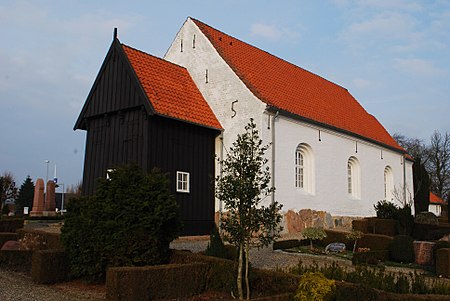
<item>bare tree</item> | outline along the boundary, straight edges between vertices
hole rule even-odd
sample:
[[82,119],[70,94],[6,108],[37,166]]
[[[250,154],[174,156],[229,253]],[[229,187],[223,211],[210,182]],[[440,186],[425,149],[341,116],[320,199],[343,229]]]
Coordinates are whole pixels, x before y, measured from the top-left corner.
[[431,178],[431,191],[440,197],[445,199],[450,191],[450,133],[447,132],[443,134],[436,130],[431,137],[431,140],[429,150],[429,159],[427,162],[427,168],[430,174]]
[[16,199],[17,195],[17,190],[14,177],[12,173],[5,171],[1,177],[0,175],[0,194],[1,208],[3,209],[4,204],[7,199]]
[[413,159],[422,162],[422,164],[426,164],[428,162],[430,154],[429,153],[430,151],[428,146],[421,139],[415,138],[410,138],[398,133],[394,133],[393,137],[406,151]]

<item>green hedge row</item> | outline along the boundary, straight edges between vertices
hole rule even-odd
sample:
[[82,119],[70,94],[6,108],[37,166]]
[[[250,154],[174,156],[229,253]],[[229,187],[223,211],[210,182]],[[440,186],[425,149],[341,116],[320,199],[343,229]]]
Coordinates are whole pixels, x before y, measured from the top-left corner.
[[450,248],[441,248],[436,251],[436,274],[438,275],[442,275],[443,277],[450,278]]
[[64,250],[42,250],[34,252],[32,257],[31,272],[32,278],[35,283],[42,284],[50,284],[62,282],[70,279],[69,274],[70,274],[70,270],[67,257]]
[[1,218],[0,221],[0,232],[11,232],[13,233],[17,231],[18,229],[23,228],[24,224],[24,219],[16,218]]
[[32,251],[24,250],[0,250],[0,267],[6,269],[14,271],[23,272],[29,272],[31,268]]
[[208,265],[203,263],[193,263],[189,264],[175,264],[140,267],[118,267],[108,269],[106,279],[106,290],[107,300],[114,301],[124,301],[128,300],[133,301],[144,301],[162,298],[174,298],[187,297],[202,293],[205,288]]
[[335,301],[403,301],[440,301],[449,300],[448,296],[438,295],[434,295],[426,294],[428,295],[408,294],[398,294],[381,291],[365,286],[346,282],[342,282],[336,281]]

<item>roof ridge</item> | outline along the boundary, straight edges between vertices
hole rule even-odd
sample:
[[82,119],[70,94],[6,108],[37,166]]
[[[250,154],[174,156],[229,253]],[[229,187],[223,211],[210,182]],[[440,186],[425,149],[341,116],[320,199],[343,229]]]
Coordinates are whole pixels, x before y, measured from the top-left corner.
[[136,51],[137,51],[145,55],[147,55],[164,62],[165,63],[167,63],[183,69],[187,71],[187,69],[183,66],[177,64],[170,61],[166,60],[163,58],[153,55],[141,50],[123,43],[119,43],[122,45],[120,46],[124,46]]
[[291,65],[295,67],[311,74],[315,76],[317,76],[330,83],[346,91],[348,91],[348,89],[339,84],[332,81],[326,78],[307,69],[299,66],[289,61],[269,52],[256,46],[242,40],[213,27],[197,19],[191,17],[187,17],[189,18],[195,22],[197,22],[214,30],[232,38],[253,48],[258,49],[258,50],[266,53],[271,56],[276,58],[279,60]]

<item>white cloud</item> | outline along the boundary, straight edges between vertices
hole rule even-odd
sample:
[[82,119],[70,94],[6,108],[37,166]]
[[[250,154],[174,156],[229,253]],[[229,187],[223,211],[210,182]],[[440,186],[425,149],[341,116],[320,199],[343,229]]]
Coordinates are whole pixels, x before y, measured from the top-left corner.
[[296,39],[299,35],[299,33],[294,30],[287,28],[278,28],[277,26],[264,24],[262,23],[255,23],[251,25],[251,33],[252,35],[261,37],[265,39],[272,40],[277,40],[281,38]]
[[356,78],[352,80],[353,86],[357,89],[363,90],[368,89],[372,87],[373,87],[373,83],[371,81],[364,79],[360,78]]
[[357,0],[355,5],[368,8],[397,10],[412,11],[420,11],[423,9],[422,4],[417,1],[407,0]]
[[448,71],[440,69],[441,68],[436,67],[432,61],[425,60],[416,58],[410,59],[394,59],[394,67],[398,70],[412,75],[425,76],[444,76],[448,74]]
[[376,15],[373,18],[352,24],[342,33],[344,38],[350,41],[356,41],[362,39],[401,39],[408,38],[415,28],[416,22],[412,17],[406,14],[391,12],[384,12]]

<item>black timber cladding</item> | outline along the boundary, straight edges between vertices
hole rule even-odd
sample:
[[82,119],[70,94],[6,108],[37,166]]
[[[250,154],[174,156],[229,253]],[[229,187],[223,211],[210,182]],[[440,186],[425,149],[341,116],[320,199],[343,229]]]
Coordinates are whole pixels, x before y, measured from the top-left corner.
[[[150,104],[139,83],[119,43],[115,40],[109,51],[75,126],[75,129],[87,129],[83,184],[83,194],[90,195],[94,194],[96,178],[106,177],[106,170],[125,163],[136,163],[145,170],[149,171],[155,166],[169,174],[170,189],[178,201],[186,235],[208,234],[214,223],[214,162],[215,140],[220,131],[161,116],[155,115]],[[176,171],[190,172],[190,193],[176,193]]]

